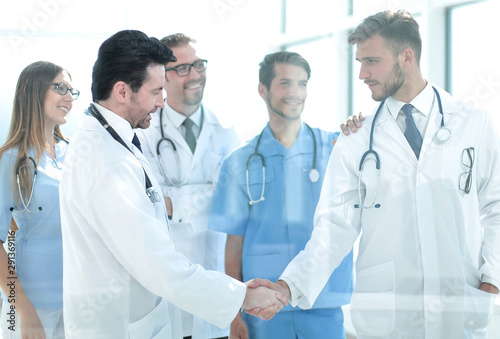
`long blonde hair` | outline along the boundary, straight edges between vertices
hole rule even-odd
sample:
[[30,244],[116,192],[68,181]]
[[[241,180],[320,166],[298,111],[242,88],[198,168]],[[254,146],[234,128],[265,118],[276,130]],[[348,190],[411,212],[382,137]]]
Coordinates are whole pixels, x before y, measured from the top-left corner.
[[[50,62],[44,61],[38,61],[27,66],[20,74],[17,85],[15,95],[10,128],[6,142],[0,148],[0,159],[8,149],[15,148],[17,151],[17,157],[15,161],[15,166],[11,168],[12,180],[12,185],[11,189],[18,206],[20,202],[19,192],[16,180],[16,167],[20,160],[24,157],[28,158],[28,150],[32,148],[36,151],[36,164],[38,164],[43,153],[48,146],[48,142],[45,139],[45,121],[44,106],[46,94],[56,76],[64,70],[62,67]],[[25,169],[19,172],[19,176],[21,191],[28,195],[31,190],[33,173]],[[58,138],[66,140],[62,134],[58,125],[54,128],[54,135]]]

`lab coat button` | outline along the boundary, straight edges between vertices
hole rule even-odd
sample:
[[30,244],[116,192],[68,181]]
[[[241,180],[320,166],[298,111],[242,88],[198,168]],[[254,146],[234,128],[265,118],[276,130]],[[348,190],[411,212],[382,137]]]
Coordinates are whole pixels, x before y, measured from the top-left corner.
[[470,320],[469,323],[470,326],[473,326],[474,325],[474,321],[472,320]]

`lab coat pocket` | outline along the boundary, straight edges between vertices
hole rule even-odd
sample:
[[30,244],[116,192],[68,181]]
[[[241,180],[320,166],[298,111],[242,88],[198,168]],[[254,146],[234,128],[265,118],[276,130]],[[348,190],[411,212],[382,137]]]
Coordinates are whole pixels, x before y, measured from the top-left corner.
[[128,325],[129,339],[150,339],[154,338],[161,339],[171,338],[171,324],[169,321],[168,302],[163,298],[157,306],[141,319]]
[[395,275],[393,262],[388,262],[377,265],[358,271],[356,275],[356,284],[355,291],[351,300],[351,313],[352,321],[357,333],[360,335],[378,336],[383,337],[387,336],[393,331],[395,324]]
[[486,328],[491,319],[493,313],[495,298],[496,300],[496,294],[488,293],[469,285],[465,285],[465,290],[464,317],[463,319],[465,328],[469,330],[477,330]]
[[[450,145],[441,147],[441,164],[440,168],[441,176],[441,184],[446,191],[456,192],[463,196],[467,181],[468,177],[469,167],[471,165],[470,160],[464,153],[464,148],[457,146],[448,146]],[[474,179],[474,174],[472,171],[469,180]]]

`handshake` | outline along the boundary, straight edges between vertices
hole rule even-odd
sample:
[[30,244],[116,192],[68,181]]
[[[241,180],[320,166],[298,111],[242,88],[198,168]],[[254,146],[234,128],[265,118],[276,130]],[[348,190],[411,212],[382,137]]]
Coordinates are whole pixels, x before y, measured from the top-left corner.
[[288,300],[290,297],[290,291],[287,285],[284,281],[278,281],[276,284],[266,279],[253,279],[245,283],[247,286],[247,292],[242,306],[247,313],[265,320],[269,320],[285,306],[288,305]]

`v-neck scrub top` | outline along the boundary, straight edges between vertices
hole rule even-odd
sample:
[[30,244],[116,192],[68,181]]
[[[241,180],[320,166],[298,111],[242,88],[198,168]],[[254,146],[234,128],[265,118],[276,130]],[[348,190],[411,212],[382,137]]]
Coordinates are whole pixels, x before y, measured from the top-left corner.
[[[314,150],[314,140],[308,127],[302,123],[297,139],[288,150],[275,139],[268,124],[263,131],[258,150],[265,160],[265,200],[250,206],[246,178],[246,166],[248,157],[254,153],[259,135],[246,145],[233,152],[223,164],[214,197],[209,228],[233,235],[244,236],[242,255],[242,268],[243,282],[255,278],[265,278],[276,282],[288,264],[304,247],[312,234],[314,214],[321,190],[325,172],[332,148],[332,141],[337,135],[313,127],[317,145],[316,168],[320,174],[320,179],[314,183],[309,180],[309,173],[313,166]],[[348,303],[352,292],[352,280],[353,264],[351,251],[335,271],[315,304],[314,308],[337,307]],[[249,163],[249,190],[253,200],[258,200],[261,195],[263,178],[261,159],[255,155]],[[283,311],[292,310],[291,306],[286,306]]]
[[[59,185],[62,165],[68,144],[61,140],[55,145],[55,160],[50,157],[48,153],[44,152],[37,166],[38,172],[31,202],[28,207],[32,212],[42,206],[42,210],[31,213],[18,212],[24,208],[21,202],[19,207],[15,201],[15,196],[12,192],[13,186],[17,191],[16,176],[16,169],[17,149],[10,149],[5,152],[0,160],[0,239],[5,243],[8,237],[11,217],[13,217],[18,227],[15,237],[15,267],[19,280],[28,298],[36,309],[62,308],[62,241],[59,202]],[[32,151],[27,153],[36,160],[36,153]],[[2,297],[7,300],[3,292]],[[14,211],[9,210],[14,206]],[[27,198],[24,202],[29,203]],[[8,255],[10,250],[6,249]]]

